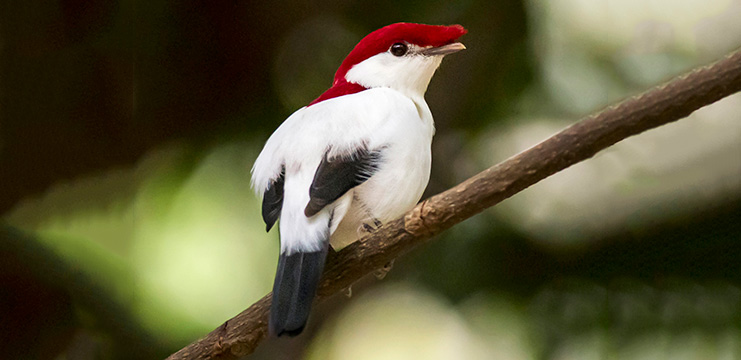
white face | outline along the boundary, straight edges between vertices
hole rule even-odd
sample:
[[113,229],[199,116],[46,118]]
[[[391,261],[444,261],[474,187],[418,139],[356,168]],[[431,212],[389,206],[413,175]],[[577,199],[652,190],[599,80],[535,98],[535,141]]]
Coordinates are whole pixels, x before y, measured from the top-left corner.
[[397,56],[388,51],[375,55],[355,65],[347,72],[345,79],[349,82],[357,83],[367,88],[386,87],[399,91],[409,96],[423,96],[431,79],[441,62],[443,55],[425,55],[421,53],[425,48],[410,44],[406,44],[407,50],[403,55]]

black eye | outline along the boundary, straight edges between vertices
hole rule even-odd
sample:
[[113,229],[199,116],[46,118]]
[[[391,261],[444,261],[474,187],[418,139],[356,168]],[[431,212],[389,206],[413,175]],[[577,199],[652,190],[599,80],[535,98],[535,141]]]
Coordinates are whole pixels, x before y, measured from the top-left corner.
[[390,47],[389,51],[395,56],[402,56],[406,54],[408,50],[407,44],[403,43],[395,43]]

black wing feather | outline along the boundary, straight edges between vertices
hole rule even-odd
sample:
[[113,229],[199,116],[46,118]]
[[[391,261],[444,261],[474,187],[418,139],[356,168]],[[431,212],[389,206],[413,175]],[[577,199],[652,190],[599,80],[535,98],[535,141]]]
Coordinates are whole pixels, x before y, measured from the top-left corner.
[[316,172],[309,192],[310,200],[305,209],[305,215],[309,217],[313,216],[326,206],[339,198],[352,188],[361,184],[373,175],[378,169],[379,164],[381,160],[381,149],[375,150],[369,150],[365,147],[361,147],[355,153],[342,157],[328,158],[328,151],[325,155]]
[[270,230],[278,219],[279,218],[282,207],[284,192],[285,169],[283,169],[279,177],[271,182],[266,189],[263,196],[262,211],[262,215],[263,219],[266,224],[266,231],[270,231]]

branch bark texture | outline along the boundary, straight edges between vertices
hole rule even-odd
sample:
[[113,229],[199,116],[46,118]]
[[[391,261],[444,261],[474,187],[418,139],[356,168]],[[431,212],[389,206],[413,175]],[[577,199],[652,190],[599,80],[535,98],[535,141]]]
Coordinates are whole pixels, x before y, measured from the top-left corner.
[[[741,90],[741,49],[711,65],[696,69],[667,83],[583,119],[535,146],[475,175],[457,186],[423,201],[403,217],[389,223],[330,257],[319,290],[319,299],[325,298],[347,287],[365,275],[381,267],[437,234],[517,193],[543,179],[574,164],[592,157],[598,152],[626,138],[685,117],[700,108]],[[267,335],[267,322],[271,295],[269,294],[207,335],[172,355],[168,359],[235,359],[251,353]]]

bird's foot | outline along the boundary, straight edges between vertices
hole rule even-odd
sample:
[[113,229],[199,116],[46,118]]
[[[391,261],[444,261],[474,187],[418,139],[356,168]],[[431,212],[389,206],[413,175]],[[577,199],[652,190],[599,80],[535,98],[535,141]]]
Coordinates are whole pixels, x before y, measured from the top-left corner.
[[368,233],[372,233],[382,226],[382,222],[376,219],[373,219],[373,224],[365,223],[362,224],[361,228],[363,232]]
[[394,260],[392,260],[389,262],[381,268],[374,271],[373,273],[375,277],[379,280],[381,280],[385,278],[385,277],[390,271],[393,267],[394,263]]
[[352,285],[349,286],[341,290],[343,291],[341,291],[347,298],[351,298],[352,296]]

